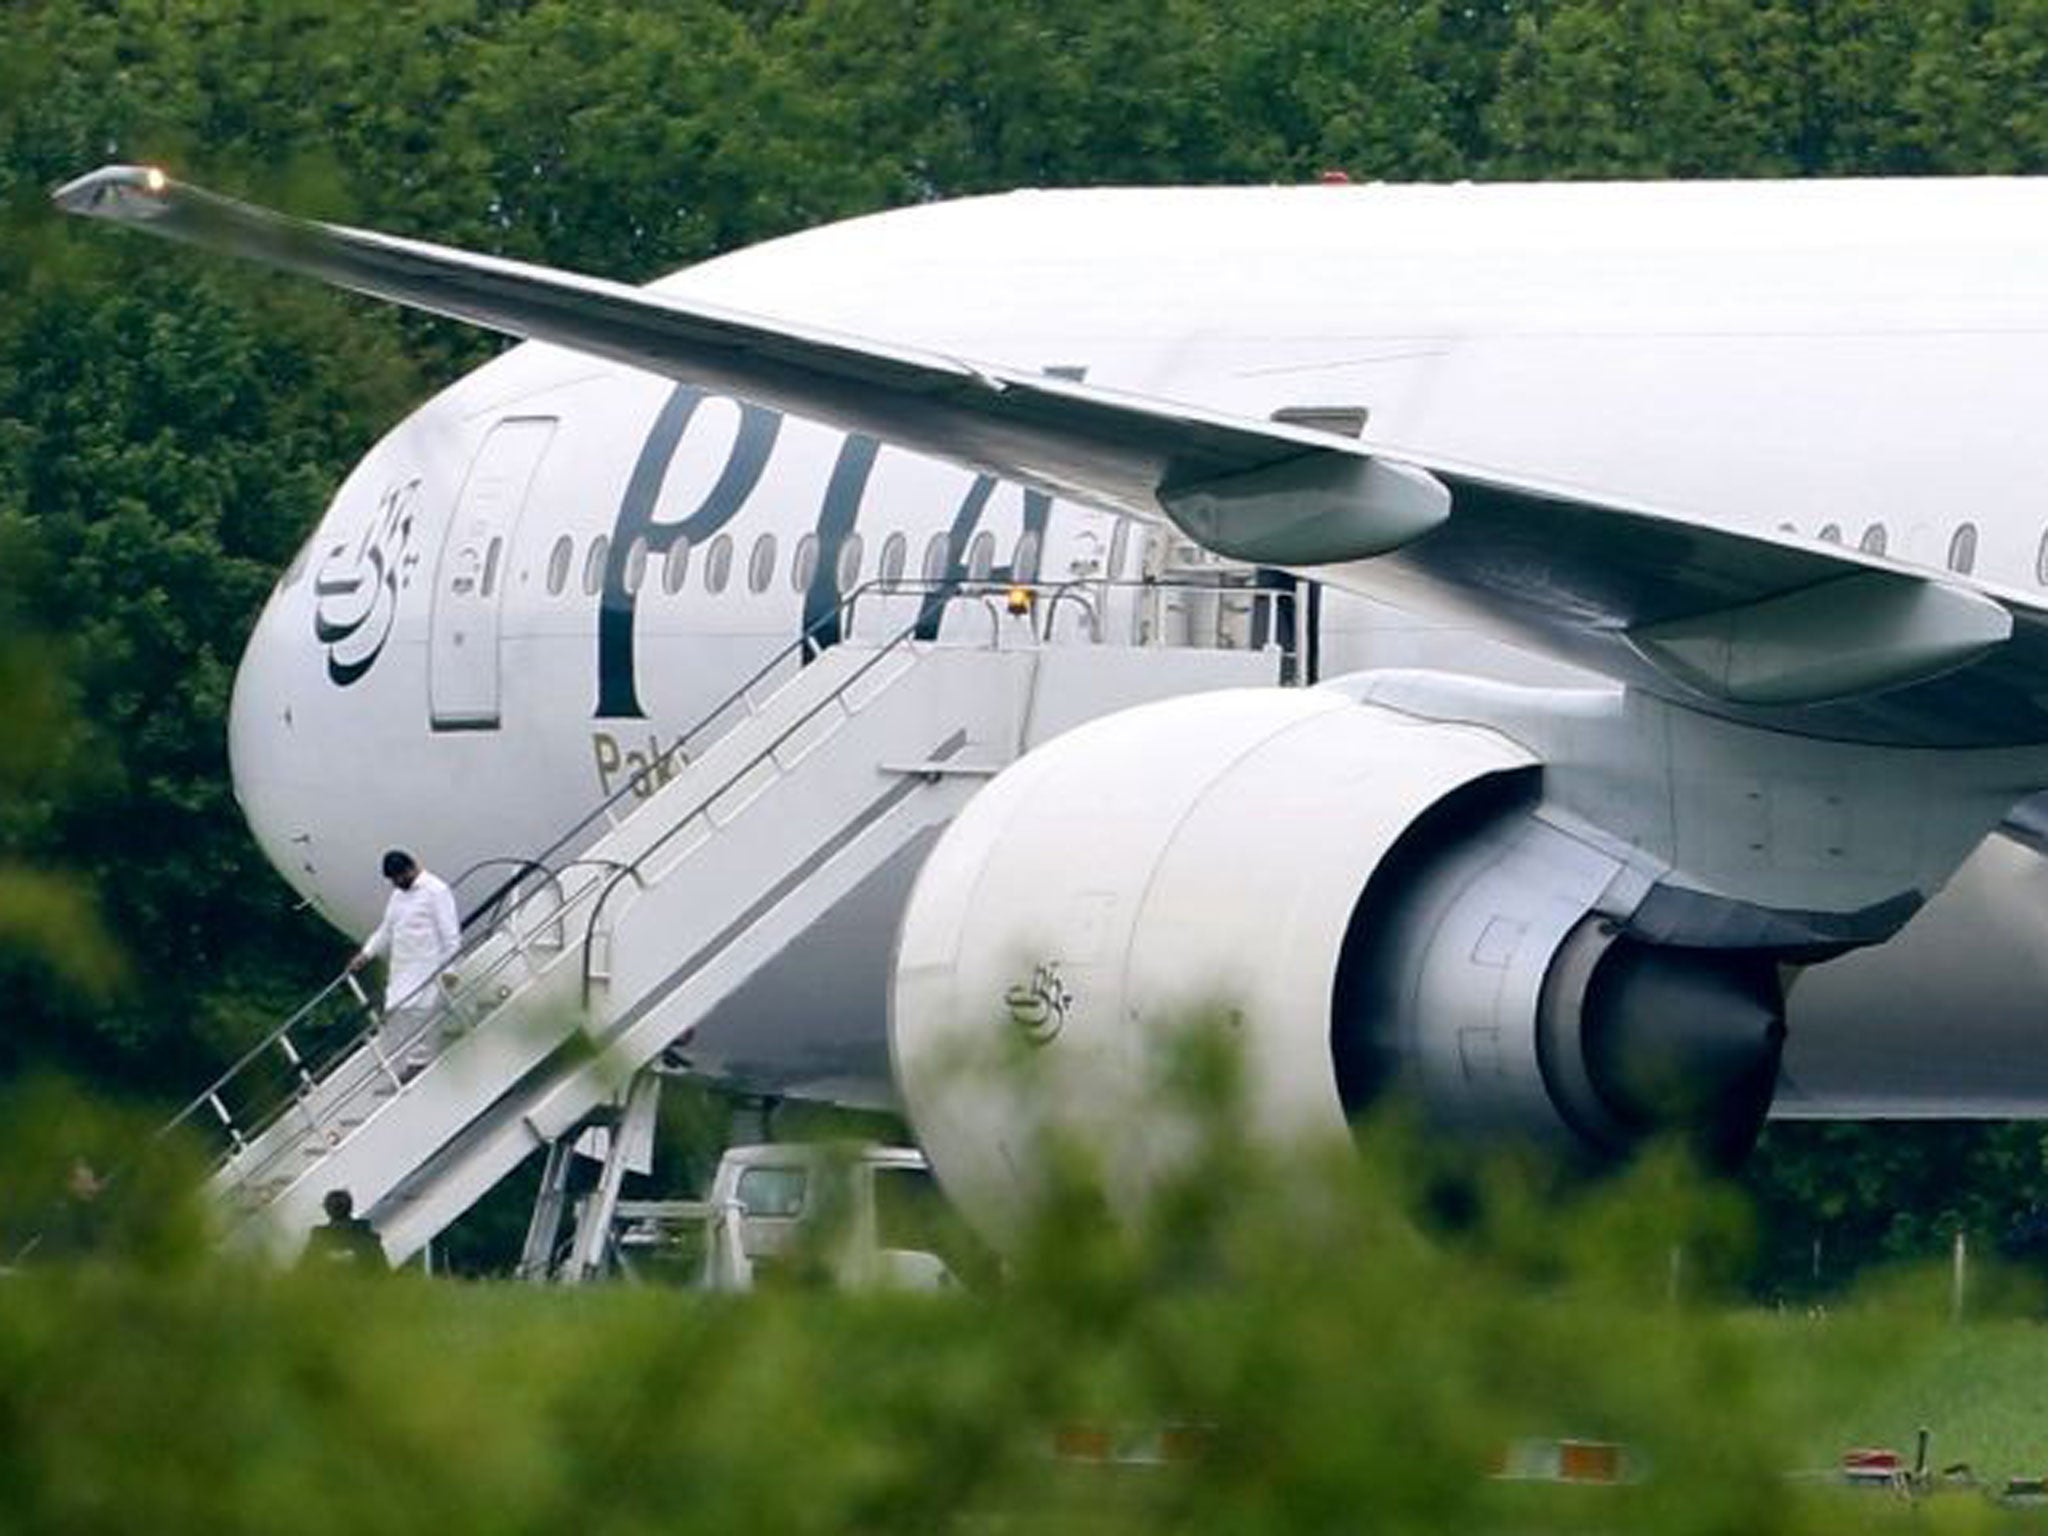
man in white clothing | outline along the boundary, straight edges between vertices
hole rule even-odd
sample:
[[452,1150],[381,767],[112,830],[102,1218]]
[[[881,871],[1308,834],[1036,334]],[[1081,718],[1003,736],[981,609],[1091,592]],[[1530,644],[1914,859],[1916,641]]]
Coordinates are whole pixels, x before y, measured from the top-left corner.
[[407,851],[393,849],[383,856],[382,871],[393,887],[382,921],[348,965],[353,973],[380,956],[388,957],[383,1026],[389,1054],[399,1057],[407,1076],[425,1066],[429,1058],[425,1034],[440,1001],[440,982],[460,946],[460,923],[451,890],[443,880],[424,870]]

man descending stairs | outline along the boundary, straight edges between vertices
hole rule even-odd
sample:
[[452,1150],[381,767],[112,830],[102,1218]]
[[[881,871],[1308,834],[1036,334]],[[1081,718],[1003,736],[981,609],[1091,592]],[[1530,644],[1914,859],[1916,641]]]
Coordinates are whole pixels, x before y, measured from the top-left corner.
[[390,1045],[402,1058],[401,1074],[407,1077],[425,1069],[433,1045],[423,1037],[432,1025],[444,980],[452,986],[454,978],[448,969],[461,947],[461,927],[452,890],[437,876],[422,869],[411,853],[396,848],[383,854],[382,874],[394,886],[381,922],[347,966],[353,974],[380,957],[388,957],[383,1027]]

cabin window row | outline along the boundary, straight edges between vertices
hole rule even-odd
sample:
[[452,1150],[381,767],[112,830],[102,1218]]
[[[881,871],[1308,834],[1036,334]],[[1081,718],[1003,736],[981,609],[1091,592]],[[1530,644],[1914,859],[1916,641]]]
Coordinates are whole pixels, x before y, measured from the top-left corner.
[[[733,580],[736,552],[733,536],[721,532],[697,550],[687,538],[678,538],[664,552],[651,551],[645,537],[636,537],[628,547],[621,579],[628,594],[637,594],[652,581],[669,596],[679,594],[688,582],[694,557],[703,590],[714,595],[726,591]],[[763,532],[752,541],[744,566],[748,591],[763,594],[774,584],[779,552],[776,535]],[[820,551],[817,534],[808,532],[798,540],[786,574],[790,589],[800,594],[808,591],[816,577]],[[586,546],[580,565],[580,588],[593,597],[602,591],[611,555],[611,538],[601,534]],[[906,535],[894,531],[882,541],[873,572],[874,579],[891,585],[904,580],[909,553]],[[995,534],[984,529],[970,539],[958,572],[973,581],[988,580],[996,567]],[[546,568],[545,585],[549,596],[565,593],[577,565],[575,541],[565,534],[554,543]],[[837,586],[848,592],[862,581],[867,548],[862,534],[851,532],[837,551]],[[954,547],[950,533],[934,533],[923,553],[918,574],[927,582],[941,581],[954,572]],[[1038,533],[1028,530],[1017,539],[1010,566],[1012,579],[1029,582],[1038,578],[1040,543]],[[650,564],[659,572],[650,578]]]
[[[1969,574],[1974,571],[1978,550],[1978,528],[1972,521],[1957,526],[1951,535],[1946,554],[1946,568],[1959,574]],[[1880,555],[1887,553],[1889,538],[1885,525],[1873,522],[1866,527],[1858,541],[1858,548],[1864,552]],[[2038,583],[2048,587],[2048,532],[2044,532],[2037,550],[2036,575]],[[1840,545],[1844,542],[1844,530],[1840,524],[1831,522],[1821,527],[1817,536],[1823,542]],[[1783,524],[1781,531],[1796,532],[1793,525]]]

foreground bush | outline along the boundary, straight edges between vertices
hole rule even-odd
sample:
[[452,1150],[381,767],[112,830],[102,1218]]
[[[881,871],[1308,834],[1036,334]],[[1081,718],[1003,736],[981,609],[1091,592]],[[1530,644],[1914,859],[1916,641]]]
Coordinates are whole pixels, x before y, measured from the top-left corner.
[[[1454,1188],[1391,1133],[1366,1146],[1264,1158],[1218,1128],[1136,1229],[1104,1221],[1080,1160],[1052,1159],[1040,1224],[997,1288],[936,1298],[861,1298],[795,1291],[732,1299],[621,1286],[580,1291],[266,1272],[214,1261],[174,1187],[110,1215],[90,1247],[28,1260],[0,1279],[0,1532],[647,1532],[1190,1531],[1264,1532],[1833,1531],[1905,1508],[1803,1492],[1784,1477],[1904,1346],[1895,1319],[1766,1319],[1713,1305],[1713,1276],[1742,1245],[1742,1213],[1662,1157],[1619,1181],[1564,1195],[1513,1165],[1462,1173]],[[1621,1439],[1648,1475],[1622,1489],[1515,1486],[1486,1476],[1504,1447],[1523,1436]],[[1147,1467],[1055,1459],[1061,1440],[1080,1451],[1163,1448],[1181,1459]],[[74,1142],[76,1116],[43,1125]],[[18,1144],[0,1166],[35,1162]]]

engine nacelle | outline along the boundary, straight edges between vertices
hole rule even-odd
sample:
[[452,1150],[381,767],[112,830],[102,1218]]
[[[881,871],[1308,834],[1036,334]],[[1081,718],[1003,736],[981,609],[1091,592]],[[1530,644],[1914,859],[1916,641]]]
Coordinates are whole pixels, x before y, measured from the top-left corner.
[[1057,738],[1000,774],[954,822],[926,860],[905,912],[896,958],[890,1030],[896,1077],[921,1143],[955,1200],[999,1242],[1028,1208],[1042,1136],[1069,1134],[1097,1150],[1115,1204],[1139,1202],[1179,1144],[1154,1095],[1172,1036],[1198,1017],[1223,1021],[1241,1054],[1252,1131],[1277,1142],[1334,1135],[1388,1090],[1403,1087],[1453,1133],[1533,1135],[1610,1152],[1663,1125],[1708,1123],[1714,1139],[1748,1145],[1767,1107],[1782,1032],[1775,966],[1763,955],[1642,946],[1594,913],[1624,869],[1618,859],[1534,816],[1541,766],[1518,744],[1486,728],[1425,720],[1321,691],[1258,690],[1175,699],[1100,719]]

